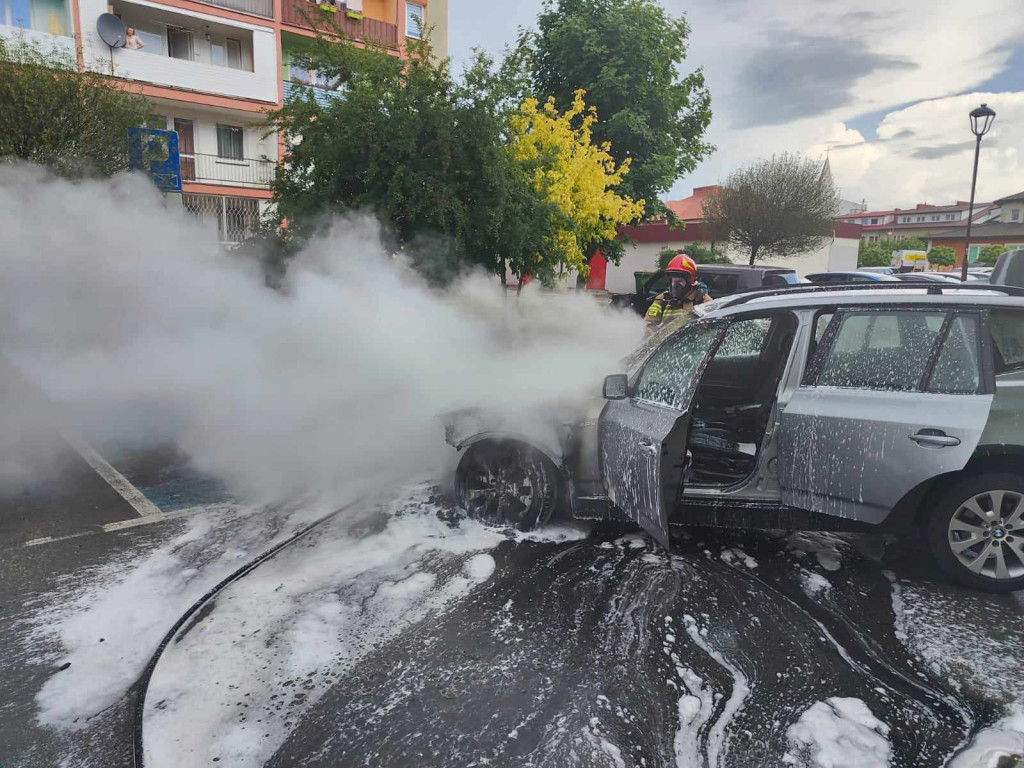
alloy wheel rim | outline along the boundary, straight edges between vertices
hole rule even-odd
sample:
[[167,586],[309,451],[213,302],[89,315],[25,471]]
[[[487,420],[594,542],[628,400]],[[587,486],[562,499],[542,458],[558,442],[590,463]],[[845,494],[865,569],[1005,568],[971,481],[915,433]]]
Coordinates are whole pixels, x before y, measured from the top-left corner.
[[481,452],[467,470],[463,483],[463,499],[470,512],[485,519],[516,524],[533,503],[534,491],[533,484],[524,469],[518,451],[513,448],[503,451]]
[[1007,490],[993,490],[977,494],[963,502],[953,515],[948,526],[948,540],[951,550],[963,567],[977,575],[996,580],[1007,580],[1024,576],[1024,493]]

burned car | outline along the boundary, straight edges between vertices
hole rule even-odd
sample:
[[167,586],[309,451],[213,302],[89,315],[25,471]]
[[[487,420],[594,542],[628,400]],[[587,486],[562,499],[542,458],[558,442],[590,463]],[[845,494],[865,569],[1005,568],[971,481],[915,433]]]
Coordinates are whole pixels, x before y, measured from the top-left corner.
[[525,529],[540,526],[558,512],[581,518],[631,520],[668,548],[670,523],[775,529],[922,532],[941,569],[963,584],[996,592],[1024,588],[1024,291],[1018,288],[880,283],[873,285],[795,287],[730,296],[705,305],[646,340],[624,364],[624,371],[605,378],[602,397],[587,402],[546,437],[527,437],[522,428],[489,424],[481,414],[449,423],[448,441],[463,452],[456,473],[457,495],[472,516]]

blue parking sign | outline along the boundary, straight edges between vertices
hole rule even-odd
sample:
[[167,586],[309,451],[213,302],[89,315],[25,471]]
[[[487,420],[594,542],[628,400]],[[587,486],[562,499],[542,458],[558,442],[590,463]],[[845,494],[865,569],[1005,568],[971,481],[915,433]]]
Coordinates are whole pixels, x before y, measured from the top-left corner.
[[182,192],[182,185],[178,136],[177,132],[161,129],[153,129],[141,127],[129,128],[129,162],[132,169],[141,171],[149,175],[156,186],[163,191]]

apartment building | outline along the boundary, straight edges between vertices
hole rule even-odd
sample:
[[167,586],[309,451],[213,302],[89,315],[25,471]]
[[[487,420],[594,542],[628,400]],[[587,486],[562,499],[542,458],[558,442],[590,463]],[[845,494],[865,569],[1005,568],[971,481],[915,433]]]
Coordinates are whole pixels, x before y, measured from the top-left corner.
[[[912,208],[871,211],[860,211],[838,216],[840,221],[860,225],[862,229],[862,239],[871,242],[883,239],[897,239],[913,237],[925,239],[933,232],[966,227],[969,208],[967,200],[948,205],[932,205],[921,203]],[[995,219],[999,216],[1000,207],[998,201],[974,203],[972,226]]]
[[[267,110],[280,106],[294,88],[312,88],[318,100],[336,96],[316,74],[297,65],[292,56],[313,33],[312,24],[319,18],[336,20],[357,44],[374,43],[396,56],[403,56],[407,39],[420,39],[429,28],[436,56],[447,56],[447,0],[143,0],[0,0],[0,35],[10,38],[21,36],[43,46],[62,48],[76,59],[79,65],[129,82],[152,100],[155,110],[147,126],[178,132],[183,188],[181,203],[189,212],[214,222],[220,241],[227,244],[243,241],[269,203],[271,182],[282,151],[276,136],[267,136],[258,124]],[[103,13],[114,13],[134,32],[141,46],[110,49],[97,34],[96,21]]]

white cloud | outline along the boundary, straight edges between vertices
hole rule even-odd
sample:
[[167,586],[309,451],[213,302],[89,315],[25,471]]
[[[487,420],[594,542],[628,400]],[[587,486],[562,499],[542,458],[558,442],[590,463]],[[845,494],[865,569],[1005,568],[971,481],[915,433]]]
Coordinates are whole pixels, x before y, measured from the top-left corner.
[[979,165],[978,200],[986,201],[1024,190],[1024,92],[997,94],[975,93],[922,102],[886,115],[878,129],[879,141],[861,143],[841,148],[831,154],[833,176],[849,189],[862,190],[872,207],[907,206],[919,202],[941,203],[968,198],[975,140],[968,127],[968,112],[982,102],[987,102],[998,114],[991,131],[983,140]]
[[[979,197],[989,199],[1024,188],[1020,165],[1024,149],[1024,127],[1015,94],[985,95],[971,92],[1010,66],[1012,51],[1024,42],[1024,20],[1019,0],[990,0],[966,6],[959,0],[861,0],[856,5],[805,0],[661,0],[672,15],[686,14],[691,24],[690,50],[683,72],[703,67],[712,96],[714,117],[708,138],[719,148],[692,176],[678,180],[669,196],[688,196],[691,187],[718,182],[735,168],[776,152],[795,151],[823,157],[826,142],[859,143],[859,148],[832,153],[832,170],[847,199],[866,199],[871,206],[963,199],[969,194],[970,158],[963,152],[942,157],[913,157],[914,149],[971,141],[965,113],[987,98],[999,114],[992,142],[986,142],[979,174]],[[542,0],[490,5],[471,0],[450,0],[452,56],[463,59],[474,44],[496,52],[514,39],[517,26],[533,24]],[[877,142],[858,118],[871,112],[883,115],[878,137],[889,140],[905,127],[919,132],[914,138]],[[774,100],[785,106],[774,114],[800,118],[778,125],[757,125],[766,117],[756,113]],[[768,91],[767,98],[750,98],[750,85]]]

